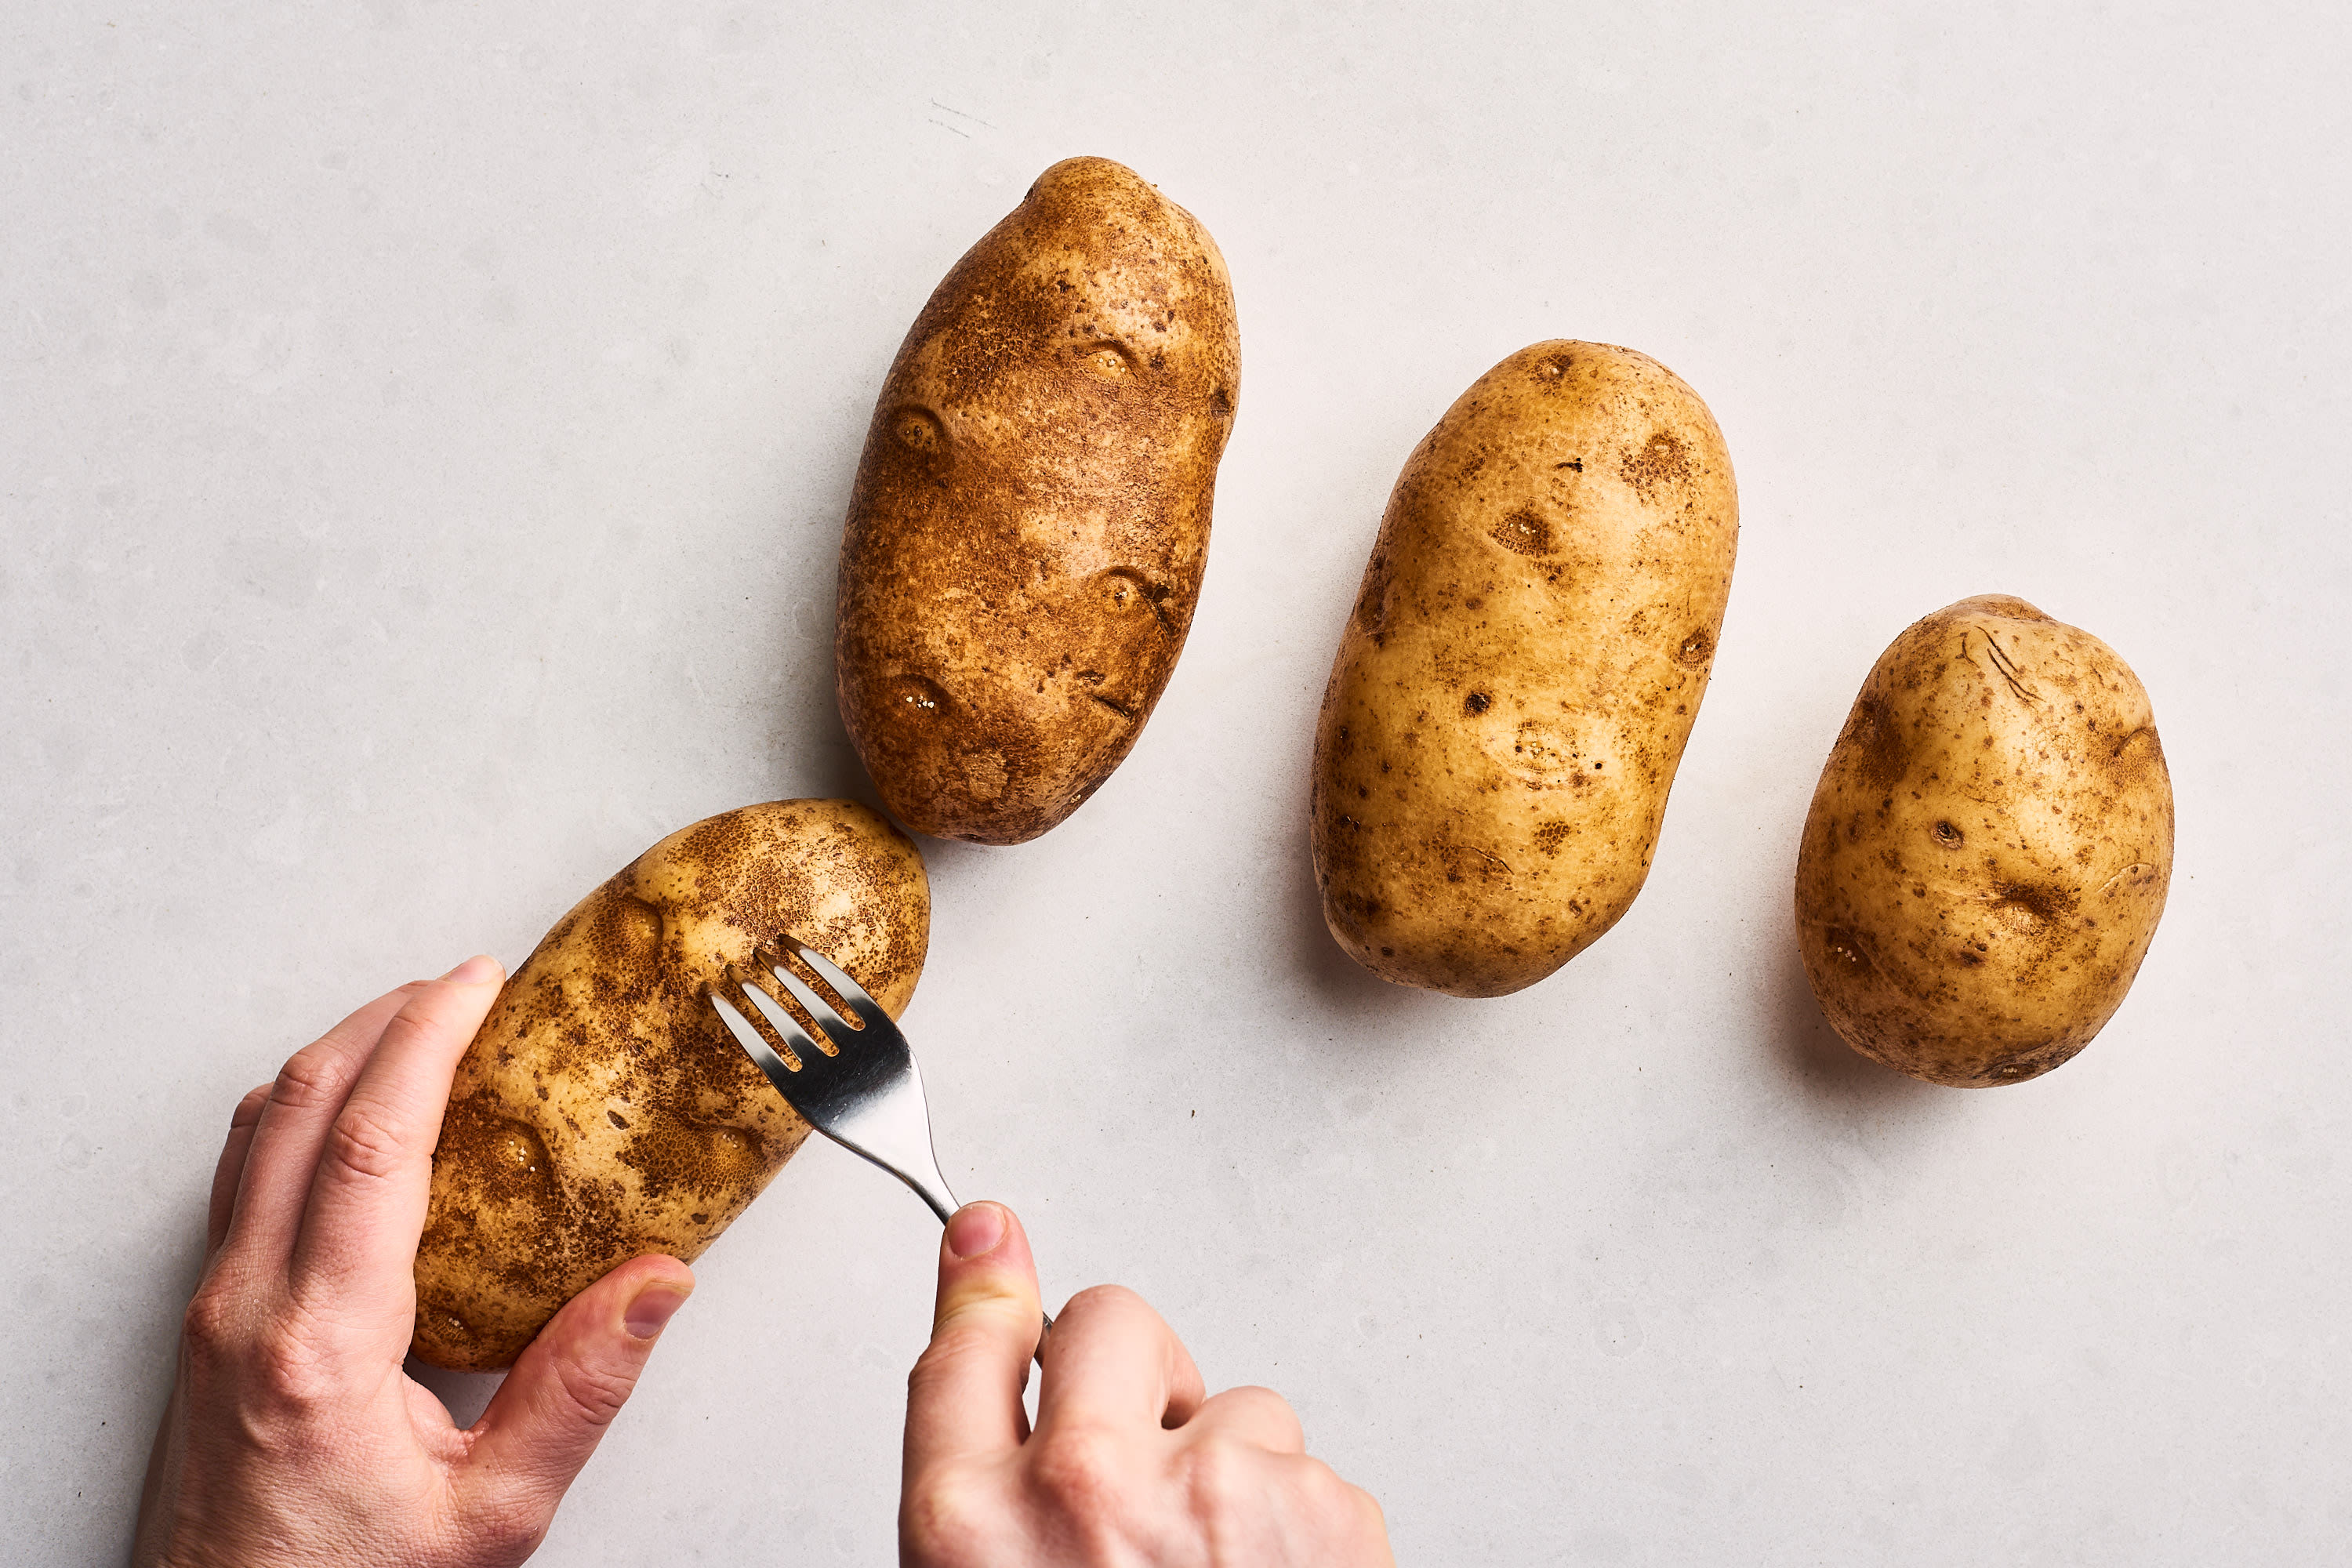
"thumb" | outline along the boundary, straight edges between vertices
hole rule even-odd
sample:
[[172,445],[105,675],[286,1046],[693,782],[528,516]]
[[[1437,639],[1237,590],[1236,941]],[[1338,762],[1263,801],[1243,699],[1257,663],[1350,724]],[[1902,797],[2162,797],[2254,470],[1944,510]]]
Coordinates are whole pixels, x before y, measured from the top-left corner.
[[646,1255],[616,1267],[562,1308],[527,1347],[473,1429],[469,1467],[483,1472],[494,1489],[486,1505],[499,1512],[529,1508],[541,1529],[629,1396],[663,1329],[694,1288],[693,1274],[682,1262],[663,1255]]
[[908,1480],[940,1461],[968,1455],[1009,1450],[1027,1436],[1022,1396],[1042,1325],[1034,1265],[1024,1229],[1011,1210],[994,1203],[976,1203],[956,1212],[943,1232],[933,1336],[909,1376],[905,1464]]

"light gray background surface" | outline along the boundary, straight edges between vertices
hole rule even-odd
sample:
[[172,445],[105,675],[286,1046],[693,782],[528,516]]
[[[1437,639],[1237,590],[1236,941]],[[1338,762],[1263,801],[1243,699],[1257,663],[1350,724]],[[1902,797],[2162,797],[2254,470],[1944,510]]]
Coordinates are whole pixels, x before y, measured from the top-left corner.
[[[868,791],[833,710],[829,638],[838,528],[873,397],[897,342],[942,271],[1062,155],[1118,156],[1202,217],[1232,265],[1245,370],[1197,626],[1170,691],[1126,767],[1065,827],[1012,851],[929,844],[935,938],[911,1013],[951,1178],[1024,1213],[1055,1298],[1102,1279],[1141,1289],[1186,1335],[1213,1385],[1265,1381],[1296,1402],[1314,1448],[1384,1500],[1402,1561],[1422,1563],[2181,1563],[2340,1561],[2352,1532],[2345,1067],[2347,303],[2347,30],[2338,6],[1464,8],[373,5],[17,5],[0,22],[0,804],[8,900],[0,964],[2,1558],[59,1564],[119,1557],[197,1256],[206,1175],[234,1100],[355,1003],[483,947],[513,964],[581,894],[670,828],[754,799]],[[1352,968],[1321,929],[1306,844],[1307,766],[1318,694],[1387,490],[1412,442],[1495,360],[1552,335],[1634,345],[1708,398],[1738,468],[1743,546],[1717,665],[1643,898],[1599,946],[1528,993],[1472,1004],[1386,988]],[[2017,593],[2112,642],[2152,691],[2179,801],[2172,901],[2132,997],[2094,1047],[2052,1078],[1998,1091],[1932,1089],[1853,1058],[1821,1020],[1796,960],[1788,898],[1798,831],[1821,761],[1870,662],[1916,616],[1980,591]],[[927,1331],[935,1223],[897,1186],[816,1144],[726,1237],[541,1553],[548,1563],[889,1561],[904,1373]]]

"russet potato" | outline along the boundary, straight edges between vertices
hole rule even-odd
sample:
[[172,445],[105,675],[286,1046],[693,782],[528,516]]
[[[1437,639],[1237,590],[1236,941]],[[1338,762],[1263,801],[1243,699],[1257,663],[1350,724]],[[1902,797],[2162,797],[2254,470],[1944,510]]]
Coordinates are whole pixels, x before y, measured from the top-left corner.
[[786,932],[835,962],[896,1016],[912,996],[929,942],[929,884],[915,844],[872,811],[850,801],[803,799],[749,806],[697,823],[664,838],[592,893],[557,924],[505,985],[459,1065],[434,1161],[430,1208],[416,1264],[415,1354],[439,1366],[477,1372],[508,1365],[563,1302],[625,1259],[654,1251],[692,1261],[773,1178],[809,1132],[709,1009],[705,987]]
[[1101,158],[1075,158],[1046,169],[1017,208],[978,242],[940,282],[899,349],[877,402],[849,508],[838,578],[836,672],[841,715],[885,805],[917,832],[994,845],[1025,841],[1057,825],[1099,786],[1132,747],[1171,677],[1192,622],[1206,562],[1215,474],[1239,396],[1239,344],[1224,261],[1202,226],[1126,167]]
[[1412,453],[1394,488],[1329,679],[1316,734],[1311,841],[1327,924],[1343,949],[1382,979],[1469,997],[1506,994],[1546,977],[1607,931],[1629,908],[1645,879],[1674,777],[1706,689],[1730,585],[1738,533],[1735,480],[1720,431],[1698,395],[1655,360],[1620,347],[1554,340],[1520,350],[1471,385]]
[[2128,665],[2098,638],[2011,596],[1965,599],[1916,623],[1893,642],[1869,674],[1822,771],[1803,830],[1795,888],[1796,920],[1805,969],[1829,1021],[1856,1051],[1923,1079],[1951,1086],[1997,1086],[2030,1079],[2068,1060],[2095,1037],[2122,1002],[2149,946],[2166,900],[2172,861],[2174,803],[2148,698]]

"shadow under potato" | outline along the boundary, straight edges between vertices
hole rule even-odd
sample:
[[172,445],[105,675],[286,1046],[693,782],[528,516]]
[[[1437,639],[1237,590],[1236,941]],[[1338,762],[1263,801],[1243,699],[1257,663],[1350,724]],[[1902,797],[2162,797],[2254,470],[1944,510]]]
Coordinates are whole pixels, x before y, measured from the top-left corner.
[[1948,1091],[1881,1065],[1853,1049],[1828,1022],[1812,990],[1793,931],[1783,930],[1772,939],[1774,978],[1767,1037],[1777,1062],[1814,1094],[1877,1110],[1916,1105]]
[[1286,855],[1286,899],[1295,961],[1318,1001],[1339,1018],[1350,1023],[1377,1022],[1388,1026],[1377,1036],[1349,1037],[1351,1047],[1368,1037],[1396,1050],[1426,1047],[1428,1026],[1446,1020],[1450,1012],[1466,1005],[1461,1000],[1380,979],[1357,963],[1339,944],[1327,925],[1313,862],[1307,813],[1303,799],[1295,814],[1294,852]]
[[885,810],[849,736],[839,712],[834,646],[836,577],[841,549],[840,516],[845,511],[854,467],[848,472],[827,475],[825,483],[811,488],[825,500],[810,508],[811,524],[800,530],[794,555],[779,568],[780,591],[802,601],[788,620],[783,645],[775,653],[781,673],[768,731],[780,788],[797,797],[853,799],[881,812]]

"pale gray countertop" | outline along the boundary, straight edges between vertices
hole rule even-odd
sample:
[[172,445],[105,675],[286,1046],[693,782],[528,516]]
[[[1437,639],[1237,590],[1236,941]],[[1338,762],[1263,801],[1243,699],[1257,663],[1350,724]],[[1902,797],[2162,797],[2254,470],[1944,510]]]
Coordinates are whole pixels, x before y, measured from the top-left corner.
[[[1213,1385],[1265,1381],[1293,1398],[1317,1451],[1380,1494],[1407,1563],[2168,1563],[2334,1559],[2352,1535],[2347,1429],[2347,37],[2341,11],[2059,6],[1979,21],[1947,7],[1537,5],[1519,13],[1025,7],[375,5],[20,6],[0,31],[0,637],[8,912],[0,958],[0,1179],[11,1351],[0,1377],[0,1559],[44,1565],[118,1559],[195,1261],[209,1166],[236,1096],[353,1004],[483,947],[513,964],[578,897],[668,829],[757,798],[867,791],[833,710],[829,638],[838,523],[881,372],[936,279],[1059,156],[1118,156],[1202,218],[1232,264],[1246,365],[1197,628],[1169,693],[1127,766],[1065,827],[1013,851],[929,845],[936,934],[911,1013],[951,1180],[1022,1209],[1056,1298],[1101,1279],[1141,1289],[1187,1336]],[[1484,1004],[1390,990],[1353,969],[1321,930],[1304,835],[1312,720],[1383,499],[1408,450],[1465,384],[1511,350],[1555,335],[1637,346],[1708,398],[1738,465],[1745,530],[1727,625],[1646,893],[1614,932],[1547,984]],[[2180,806],[2171,906],[2130,1001],[2083,1058],[2023,1088],[1939,1091],[1860,1061],[1822,1023],[1795,958],[1789,897],[1797,832],[1822,757],[1872,659],[1914,617],[1987,591],[2019,594],[2112,642],[2152,691]],[[729,1235],[543,1549],[547,1563],[888,1561],[905,1371],[927,1331],[936,1223],[898,1186],[816,1145]]]

